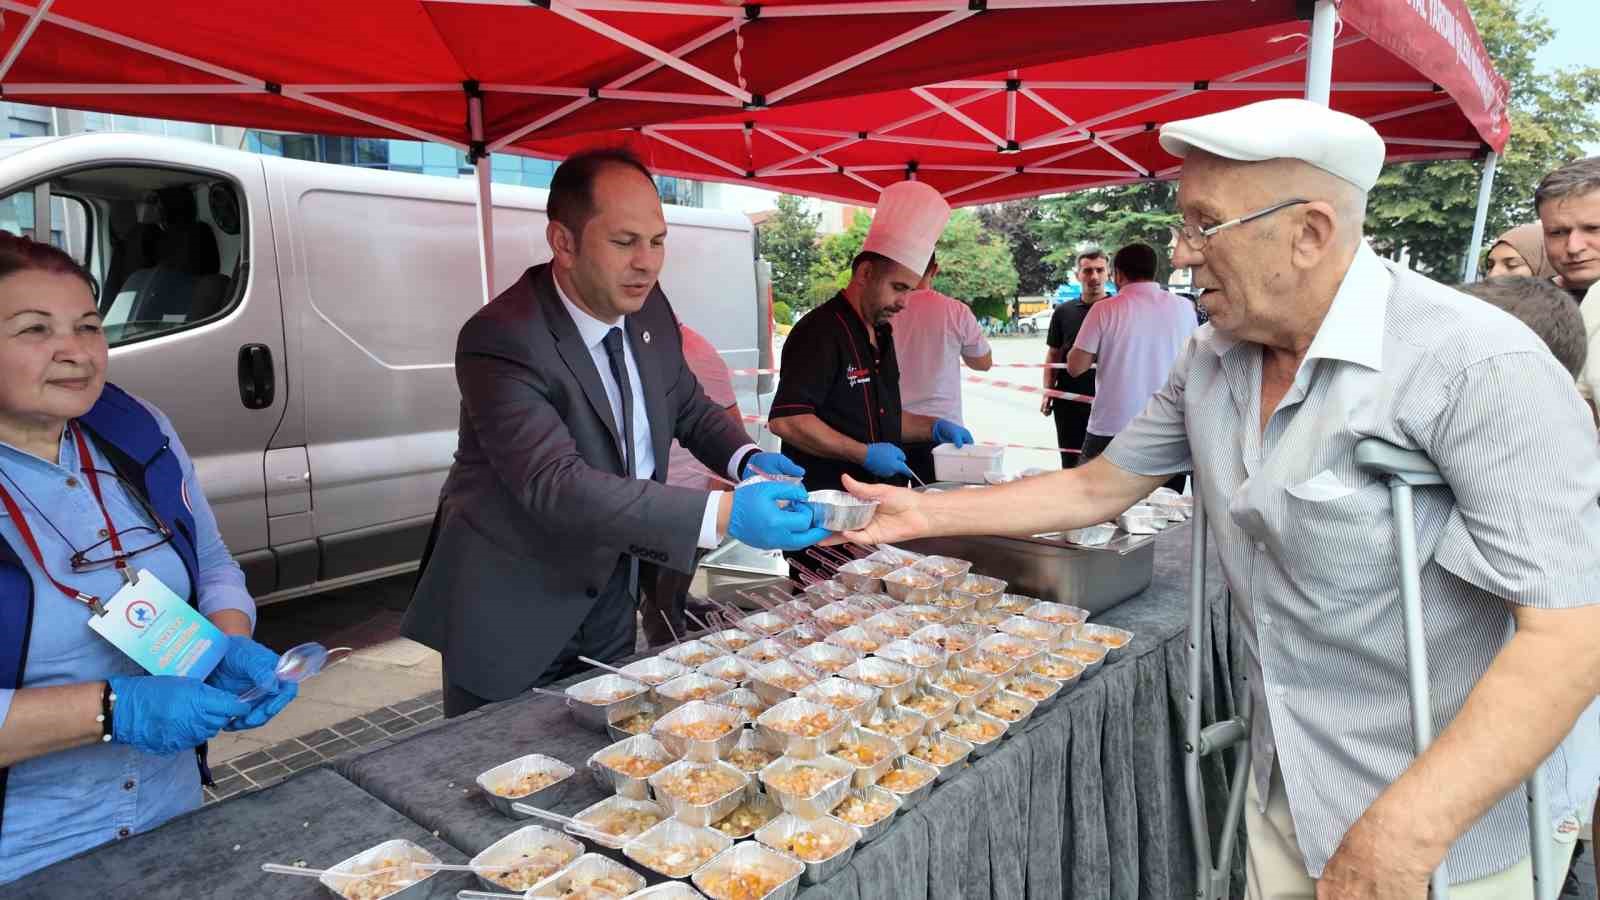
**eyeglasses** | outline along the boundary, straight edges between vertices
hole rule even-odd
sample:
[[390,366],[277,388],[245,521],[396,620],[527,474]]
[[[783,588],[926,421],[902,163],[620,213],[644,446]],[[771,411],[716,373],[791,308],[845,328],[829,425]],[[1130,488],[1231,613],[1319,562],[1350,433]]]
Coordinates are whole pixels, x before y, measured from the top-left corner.
[[154,526],[138,526],[117,529],[118,542],[124,547],[120,552],[112,548],[109,535],[97,543],[81,550],[75,550],[69,562],[74,572],[87,572],[122,563],[137,555],[157,548],[172,541],[172,532],[160,520],[141,492],[115,472],[95,468],[94,473],[100,477],[113,479],[122,485],[124,491],[138,502]]
[[1253,221],[1290,207],[1311,202],[1307,199],[1290,199],[1220,224],[1203,229],[1196,225],[1186,223],[1180,227],[1174,227],[1170,229],[1175,242],[1180,239],[1195,251],[1203,251],[1211,236],[1225,229]]

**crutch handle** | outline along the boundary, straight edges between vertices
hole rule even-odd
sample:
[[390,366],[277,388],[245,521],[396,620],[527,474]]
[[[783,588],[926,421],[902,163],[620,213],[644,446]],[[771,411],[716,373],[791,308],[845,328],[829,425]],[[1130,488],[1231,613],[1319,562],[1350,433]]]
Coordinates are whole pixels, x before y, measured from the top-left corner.
[[1366,471],[1396,479],[1413,486],[1437,485],[1446,483],[1434,464],[1423,451],[1405,449],[1378,438],[1365,438],[1358,442],[1355,449],[1355,458],[1359,467]]

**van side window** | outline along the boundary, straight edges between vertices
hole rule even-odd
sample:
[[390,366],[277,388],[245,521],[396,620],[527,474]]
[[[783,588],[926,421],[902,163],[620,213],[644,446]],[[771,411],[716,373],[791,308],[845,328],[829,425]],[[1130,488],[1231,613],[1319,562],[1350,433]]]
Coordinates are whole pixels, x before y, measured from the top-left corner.
[[[242,194],[230,180],[198,172],[139,166],[120,166],[80,170],[55,176],[49,183],[53,214],[52,240],[85,265],[97,285],[97,299],[109,345],[113,347],[177,332],[227,315],[241,297],[248,266]],[[0,199],[0,227],[18,234],[33,235],[35,185]]]

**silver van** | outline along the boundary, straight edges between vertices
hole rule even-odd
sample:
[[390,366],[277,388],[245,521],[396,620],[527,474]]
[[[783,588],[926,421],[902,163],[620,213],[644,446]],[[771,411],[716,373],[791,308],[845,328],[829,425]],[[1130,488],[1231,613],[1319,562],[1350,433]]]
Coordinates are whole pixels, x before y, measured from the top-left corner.
[[[124,133],[0,141],[0,228],[32,236],[43,232],[85,264],[95,279],[111,351],[110,379],[156,404],[171,417],[194,461],[223,532],[257,599],[269,602],[414,570],[455,448],[459,408],[452,358],[458,326],[481,305],[473,182],[260,156],[195,142]],[[768,294],[750,223],[743,215],[668,206],[669,251],[661,282],[682,321],[704,334],[734,369],[771,366]],[[550,254],[545,242],[545,191],[495,184],[495,286],[504,287]],[[755,378],[735,377],[743,412],[758,416],[766,405]]]

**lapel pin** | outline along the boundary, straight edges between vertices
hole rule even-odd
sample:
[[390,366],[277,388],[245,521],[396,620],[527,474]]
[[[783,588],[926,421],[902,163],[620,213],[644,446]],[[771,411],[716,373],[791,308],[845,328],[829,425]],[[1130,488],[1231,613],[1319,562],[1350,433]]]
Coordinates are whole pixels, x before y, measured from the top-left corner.
[[644,331],[641,336],[644,343],[649,344],[651,340],[650,332]]

